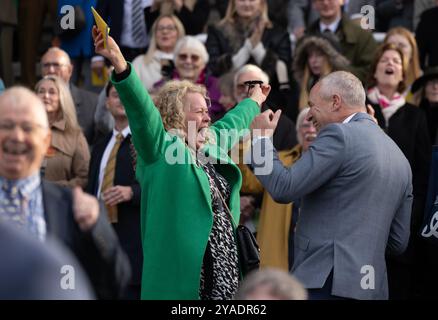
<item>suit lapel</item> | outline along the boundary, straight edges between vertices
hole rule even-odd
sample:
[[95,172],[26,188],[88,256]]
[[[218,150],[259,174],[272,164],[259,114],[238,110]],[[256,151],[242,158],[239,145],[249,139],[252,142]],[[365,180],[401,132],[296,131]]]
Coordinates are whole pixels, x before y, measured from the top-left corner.
[[100,165],[101,167],[102,158],[106,148],[112,136],[112,133],[109,133],[102,141],[101,139],[102,142],[95,145],[93,149],[93,155],[95,158],[92,165],[90,168],[92,175],[91,175],[88,183],[92,183],[88,189],[94,195],[96,195],[99,181]]
[[[83,99],[82,95],[79,90],[74,84],[70,84],[70,88],[73,99],[74,102],[77,115],[77,118],[80,125],[82,122],[83,115],[84,111],[81,109],[84,107],[83,103]],[[87,114],[85,111],[85,115]]]
[[73,99],[75,103],[75,105],[81,105],[82,103],[82,97],[79,93],[79,91],[77,87],[74,84],[70,83],[70,89]]
[[66,204],[69,205],[71,204],[66,202],[62,195],[59,191],[57,186],[50,183],[46,181],[42,181],[42,188],[43,200],[44,212],[46,223],[48,233],[56,237],[65,241],[67,236],[66,231],[68,220],[66,213],[70,210],[70,208],[66,208]]

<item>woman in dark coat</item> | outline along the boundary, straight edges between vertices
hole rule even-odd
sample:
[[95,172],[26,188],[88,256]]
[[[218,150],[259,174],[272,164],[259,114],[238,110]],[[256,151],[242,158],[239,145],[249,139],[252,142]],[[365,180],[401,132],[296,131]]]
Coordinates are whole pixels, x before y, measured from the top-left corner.
[[[419,100],[419,107],[425,112],[432,145],[438,144],[438,66],[427,69],[422,77],[418,78],[412,85],[412,92],[414,93],[414,97]],[[436,289],[438,286],[438,275],[436,271],[438,270],[438,250],[435,244],[424,241],[421,246],[424,247],[423,263],[423,267],[421,270],[423,289],[422,298],[433,299],[438,299],[438,293]],[[437,177],[429,177],[433,179]]]
[[191,35],[199,34],[205,32],[205,27],[209,17],[210,9],[209,0],[154,0],[152,4],[148,9],[147,18],[148,27],[161,15],[167,15],[174,14],[183,23],[186,34]]
[[432,67],[426,70],[423,76],[417,79],[414,83],[412,87],[412,91],[419,102],[420,109],[424,110],[427,119],[428,127],[432,145],[438,144],[438,66],[436,67]]
[[416,278],[419,274],[415,271],[416,267],[422,267],[417,264],[419,250],[418,235],[423,216],[428,181],[431,152],[430,139],[424,112],[417,107],[406,102],[403,93],[406,87],[406,64],[402,51],[393,44],[386,43],[377,50],[372,66],[369,83],[370,87],[367,93],[367,99],[375,111],[375,116],[379,124],[396,143],[400,148],[410,163],[413,175],[413,193],[414,197],[411,221],[411,236],[408,248],[401,257],[393,258],[387,257],[389,289],[390,299],[405,299],[415,297],[414,292],[419,288],[413,288],[418,282]]

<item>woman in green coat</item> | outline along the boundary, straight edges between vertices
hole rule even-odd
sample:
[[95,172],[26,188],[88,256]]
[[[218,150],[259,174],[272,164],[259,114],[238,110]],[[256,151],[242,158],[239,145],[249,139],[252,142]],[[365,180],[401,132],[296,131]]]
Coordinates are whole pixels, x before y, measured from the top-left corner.
[[[155,105],[130,64],[126,62],[114,40],[108,36],[108,46],[104,48],[102,34],[94,27],[93,34],[96,51],[110,60],[114,67],[112,81],[126,110],[134,144],[138,155],[136,173],[142,189],[141,210],[141,227],[144,260],[142,278],[142,299],[232,299],[237,289],[240,276],[234,230],[239,219],[239,193],[241,185],[241,175],[239,169],[228,156],[228,152],[238,140],[243,129],[248,129],[253,119],[260,111],[260,106],[265,100],[270,90],[269,84],[256,86],[249,92],[250,98],[244,100],[211,127],[208,112],[209,101],[204,87],[185,81],[172,81],[167,83],[158,94]],[[232,219],[221,199],[225,199],[232,215]]]

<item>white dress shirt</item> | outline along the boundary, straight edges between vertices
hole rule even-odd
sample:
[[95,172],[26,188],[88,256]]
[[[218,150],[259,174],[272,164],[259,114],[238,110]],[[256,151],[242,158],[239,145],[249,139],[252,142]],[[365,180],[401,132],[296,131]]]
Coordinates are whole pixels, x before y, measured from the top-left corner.
[[[124,8],[123,23],[120,44],[123,46],[131,48],[145,48],[148,44],[148,39],[146,27],[146,20],[145,23],[145,32],[143,37],[140,43],[136,43],[132,37],[132,0],[124,0]],[[144,9],[152,5],[153,0],[142,0],[142,8]]]
[[357,114],[357,112],[350,115],[350,116],[345,119],[342,123],[346,123],[350,122],[353,117]]
[[[113,134],[111,138],[106,147],[101,160],[99,174],[99,180],[97,198],[100,198],[100,194],[106,166],[109,159],[110,154],[116,142],[116,136],[117,136],[119,132],[117,130],[113,129]],[[123,136],[124,140],[131,132],[129,126],[128,126],[121,132]]]
[[321,34],[322,33],[328,28],[332,33],[336,33],[336,31],[339,25],[341,18],[341,16],[339,16],[334,22],[328,25],[324,24],[320,21],[319,24]]

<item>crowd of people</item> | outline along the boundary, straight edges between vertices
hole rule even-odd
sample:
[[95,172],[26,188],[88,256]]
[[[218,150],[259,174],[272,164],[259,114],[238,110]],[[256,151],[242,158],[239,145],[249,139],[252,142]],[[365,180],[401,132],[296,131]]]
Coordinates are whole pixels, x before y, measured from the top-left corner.
[[[290,1],[268,0],[18,0],[4,0],[0,12],[0,233],[0,254],[7,263],[0,266],[0,298],[233,300],[237,299],[409,299],[438,298],[438,248],[421,235],[429,189],[432,147],[438,140],[438,55],[434,32],[438,22],[438,0],[302,0]],[[254,233],[260,246],[260,270],[243,276],[235,232],[241,223]],[[77,267],[77,291],[70,292],[57,287],[63,264]],[[73,7],[77,30],[59,28],[66,4]],[[20,262],[37,265],[33,277],[47,279],[47,285],[38,280],[22,281]],[[107,36],[93,23],[92,6],[111,27]],[[54,26],[50,42],[41,49],[41,37],[47,30],[47,20]],[[372,285],[363,282],[372,268]],[[12,62],[19,61],[18,75]]]

